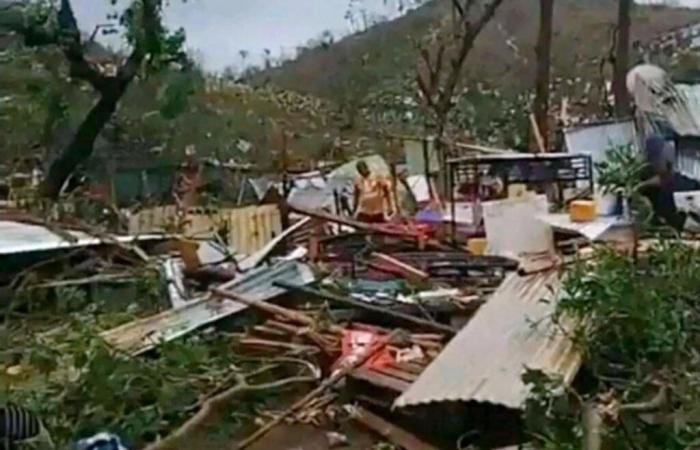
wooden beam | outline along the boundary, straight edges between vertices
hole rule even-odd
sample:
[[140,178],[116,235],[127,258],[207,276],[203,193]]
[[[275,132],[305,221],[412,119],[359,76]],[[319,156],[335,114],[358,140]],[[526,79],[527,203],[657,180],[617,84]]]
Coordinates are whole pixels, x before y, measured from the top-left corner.
[[379,416],[357,405],[354,410],[352,415],[353,419],[380,435],[392,443],[407,450],[438,450],[434,446],[418,438],[414,435]]
[[457,330],[449,326],[430,320],[414,317],[414,316],[364,302],[341,296],[328,292],[316,290],[283,282],[280,282],[275,284],[282,288],[298,292],[351,306],[369,311],[378,313],[416,325],[444,333],[455,334]]
[[403,262],[389,255],[377,252],[371,254],[373,258],[391,266],[392,273],[401,275],[402,276],[410,281],[424,281],[429,279],[429,274],[409,264]]
[[375,386],[393,391],[400,394],[406,391],[411,385],[409,382],[365,368],[359,368],[350,373],[350,377],[357,380],[363,381]]
[[543,136],[539,127],[536,119],[534,114],[530,114],[530,118],[531,126],[533,131],[537,146],[538,150],[536,153],[546,153],[546,148]]
[[323,211],[304,208],[290,205],[290,209],[296,213],[312,217],[326,222],[335,223],[341,225],[345,225],[364,232],[414,239],[420,239],[425,238],[423,234],[416,231],[408,230],[401,230],[382,224],[370,224],[340,216]]

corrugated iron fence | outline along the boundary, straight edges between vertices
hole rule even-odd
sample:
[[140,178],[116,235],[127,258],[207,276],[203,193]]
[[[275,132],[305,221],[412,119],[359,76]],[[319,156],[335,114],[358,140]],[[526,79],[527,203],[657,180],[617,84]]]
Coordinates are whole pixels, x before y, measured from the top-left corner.
[[182,219],[178,219],[176,206],[171,205],[145,209],[135,214],[130,218],[129,227],[130,234],[140,234],[153,232],[172,231],[178,230],[178,224],[182,224],[181,230],[185,235],[193,237],[205,237],[218,231],[224,236],[237,253],[250,254],[261,248],[281,232],[281,218],[279,208],[275,205],[264,205],[239,208],[190,208]]

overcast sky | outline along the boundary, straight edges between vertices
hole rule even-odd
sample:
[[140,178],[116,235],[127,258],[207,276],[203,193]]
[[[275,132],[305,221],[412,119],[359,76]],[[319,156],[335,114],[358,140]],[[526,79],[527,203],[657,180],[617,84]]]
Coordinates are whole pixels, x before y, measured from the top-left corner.
[[[351,8],[357,13],[363,8],[371,13],[396,17],[398,0],[188,0],[184,3],[179,0],[171,0],[171,5],[165,10],[166,23],[172,28],[184,27],[186,31],[188,48],[194,49],[206,68],[210,70],[220,70],[230,65],[241,67],[243,62],[238,51],[245,50],[249,52],[248,62],[261,63],[264,49],[269,49],[274,56],[287,55],[292,56],[295,47],[317,37],[325,30],[330,30],[336,35],[345,35],[351,31],[351,26],[345,17],[351,3],[356,4]],[[104,23],[107,12],[114,11],[107,0],[72,0],[81,27],[89,33],[97,23]],[[682,5],[700,7],[700,0],[681,0]],[[130,0],[119,0],[117,8],[121,7]],[[113,37],[110,44],[119,45]],[[409,3],[416,0],[403,0]]]
[[[337,35],[345,35],[351,31],[351,24],[344,18],[349,8],[358,13],[361,8],[374,14],[396,16],[398,0],[309,0],[186,0],[171,0],[171,5],[166,9],[165,16],[168,26],[174,29],[182,26],[186,31],[188,48],[195,49],[207,69],[219,70],[229,65],[241,66],[240,49],[250,52],[249,61],[261,62],[264,49],[269,49],[273,55],[278,56],[283,53],[292,56],[295,47],[317,37],[327,29]],[[108,0],[73,0],[73,4],[80,26],[89,33],[96,24],[105,22],[106,13],[116,10],[110,6]],[[117,8],[122,7],[129,0],[119,0]],[[116,43],[113,37],[109,44]]]

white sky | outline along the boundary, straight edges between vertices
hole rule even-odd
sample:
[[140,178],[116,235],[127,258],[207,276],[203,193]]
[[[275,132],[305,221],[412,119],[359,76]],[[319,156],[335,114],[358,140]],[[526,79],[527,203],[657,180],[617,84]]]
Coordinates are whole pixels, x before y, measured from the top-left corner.
[[[351,3],[355,3],[354,12],[363,8],[368,12],[396,17],[398,0],[186,0],[170,0],[171,5],[165,11],[166,24],[172,28],[184,27],[187,35],[187,47],[195,50],[201,61],[208,70],[220,70],[230,65],[240,67],[244,64],[238,51],[245,50],[250,54],[246,62],[261,63],[264,49],[269,49],[274,57],[282,55],[293,56],[295,47],[317,37],[325,30],[330,30],[337,36],[349,33],[351,29],[345,17]],[[71,0],[80,24],[85,31],[90,32],[96,24],[105,22],[106,14],[114,9],[108,0]],[[700,7],[700,0],[679,0],[682,5]],[[663,3],[664,0],[638,0],[647,3]],[[130,0],[118,0],[118,7],[128,4]],[[108,43],[119,45],[113,37]],[[403,0],[409,3],[416,0]]]
[[[165,12],[166,23],[173,29],[184,27],[187,35],[187,47],[196,50],[207,69],[219,70],[229,65],[241,66],[240,50],[249,51],[248,62],[261,63],[264,49],[268,48],[275,57],[284,54],[291,56],[295,47],[317,37],[325,30],[330,30],[336,35],[343,35],[352,31],[345,16],[351,2],[347,0],[186,0],[171,0]],[[90,32],[96,24],[105,22],[106,14],[116,9],[110,6],[108,0],[72,0],[79,24],[84,31]],[[353,0],[353,10],[358,11],[362,8],[371,13],[396,17],[398,0]],[[127,5],[129,0],[119,0],[117,8]],[[107,43],[116,44],[115,37]]]

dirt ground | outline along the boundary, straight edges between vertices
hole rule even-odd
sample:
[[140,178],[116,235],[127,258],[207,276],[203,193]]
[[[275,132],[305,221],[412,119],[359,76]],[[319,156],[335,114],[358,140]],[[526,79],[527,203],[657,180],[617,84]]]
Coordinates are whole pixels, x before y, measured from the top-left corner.
[[[249,450],[327,450],[331,449],[325,430],[306,425],[285,425],[273,429],[265,438],[249,448]],[[378,440],[365,431],[347,423],[338,432],[347,436],[348,440],[348,446],[337,447],[346,450],[370,450]]]
[[[331,450],[327,434],[331,430],[300,424],[293,425],[281,425],[275,428],[257,442],[250,446],[247,450]],[[334,431],[347,437],[347,445],[332,447],[346,450],[371,450],[381,439],[370,432],[352,423],[345,423]],[[224,429],[211,429],[209,433],[185,444],[183,450],[190,450],[195,448],[199,450],[234,450],[239,437],[232,438]]]

